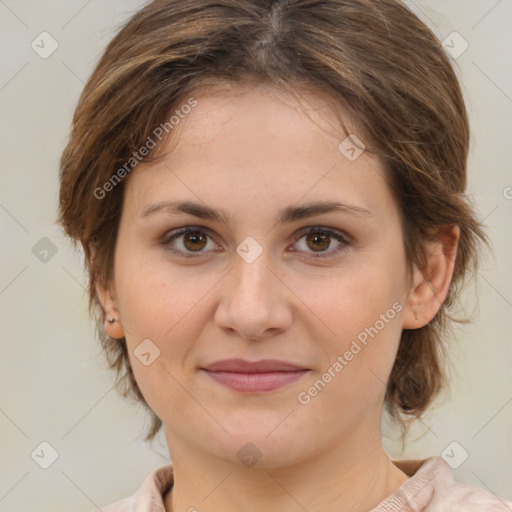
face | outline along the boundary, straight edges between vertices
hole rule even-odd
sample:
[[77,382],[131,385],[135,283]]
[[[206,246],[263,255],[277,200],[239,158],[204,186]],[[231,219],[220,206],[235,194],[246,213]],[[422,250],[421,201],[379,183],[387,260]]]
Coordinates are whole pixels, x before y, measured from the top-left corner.
[[366,151],[354,160],[356,151],[338,149],[347,136],[339,126],[327,98],[311,93],[304,103],[307,116],[292,95],[271,88],[262,86],[193,95],[198,104],[180,121],[179,138],[170,140],[169,153],[161,162],[137,167],[127,181],[114,262],[115,275],[111,290],[117,314],[123,326],[135,377],[147,402],[164,423],[171,453],[183,444],[235,463],[251,441],[262,455],[261,464],[270,467],[306,460],[337,444],[378,434],[385,387],[398,348],[407,293],[406,265],[399,214],[379,161]]

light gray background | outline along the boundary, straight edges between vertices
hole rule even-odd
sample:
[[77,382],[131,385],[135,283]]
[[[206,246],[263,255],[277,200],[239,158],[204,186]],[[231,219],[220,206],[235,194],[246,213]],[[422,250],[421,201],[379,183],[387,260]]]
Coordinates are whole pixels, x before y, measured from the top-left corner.
[[[55,224],[58,192],[58,161],[66,142],[73,112],[81,90],[101,52],[118,27],[143,2],[120,0],[0,0],[0,117],[1,121],[0,240],[0,511],[87,511],[133,493],[150,472],[170,460],[163,434],[150,447],[141,440],[147,422],[142,410],[120,399],[113,389],[113,379],[105,367],[92,322],[87,315],[86,278],[80,258]],[[454,471],[456,479],[483,487],[512,500],[512,348],[511,340],[512,296],[511,275],[512,247],[510,232],[512,207],[511,142],[512,97],[511,58],[512,0],[419,0],[409,4],[443,41],[455,30],[470,44],[467,50],[454,60],[463,84],[472,123],[472,146],[469,167],[470,189],[494,244],[494,255],[489,256],[474,288],[469,288],[466,296],[469,309],[477,308],[477,322],[457,330],[451,343],[453,365],[451,389],[413,431],[404,453],[396,439],[396,432],[387,429],[386,448],[393,458],[421,458],[441,454],[454,440],[459,444],[447,453],[459,460],[466,450],[470,457]],[[30,455],[45,440],[58,452],[58,457],[48,469],[42,469]],[[30,46],[46,30],[59,43],[56,51],[44,60]],[[31,250],[44,237],[49,238],[58,251],[44,263]]]

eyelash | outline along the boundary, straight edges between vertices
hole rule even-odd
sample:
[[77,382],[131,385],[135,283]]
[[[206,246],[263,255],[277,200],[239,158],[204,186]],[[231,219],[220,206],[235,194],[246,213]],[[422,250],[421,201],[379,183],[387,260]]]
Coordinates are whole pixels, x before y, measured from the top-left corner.
[[[343,244],[336,249],[327,253],[311,254],[312,259],[327,259],[344,251],[350,244],[347,238],[340,233],[331,229],[318,226],[303,228],[299,232],[294,242],[294,244],[306,235],[313,234],[324,234],[332,237]],[[168,250],[176,256],[184,258],[195,258],[200,257],[204,254],[203,252],[191,253],[187,253],[170,247],[170,242],[188,233],[199,232],[206,235],[211,238],[208,233],[208,229],[201,226],[190,226],[175,232],[171,231],[164,235],[160,242]]]

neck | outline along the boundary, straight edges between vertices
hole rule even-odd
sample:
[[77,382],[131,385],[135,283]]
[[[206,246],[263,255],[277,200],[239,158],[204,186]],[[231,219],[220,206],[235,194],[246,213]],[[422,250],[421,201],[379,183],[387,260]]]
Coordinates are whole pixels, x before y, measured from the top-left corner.
[[292,466],[273,468],[246,467],[219,459],[203,452],[199,453],[192,446],[188,446],[182,442],[169,444],[173,458],[174,478],[173,488],[165,497],[166,512],[187,512],[197,510],[204,512],[254,512],[264,510],[323,512],[327,510],[342,510],[346,512],[367,512],[400,487],[409,477],[392,464],[382,446],[380,436],[372,439],[347,440]]

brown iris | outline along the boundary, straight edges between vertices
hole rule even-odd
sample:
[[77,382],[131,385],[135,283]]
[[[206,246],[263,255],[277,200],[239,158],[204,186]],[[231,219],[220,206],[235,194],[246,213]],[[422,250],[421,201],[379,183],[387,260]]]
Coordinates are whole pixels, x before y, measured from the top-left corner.
[[[320,250],[324,250],[328,248],[330,244],[330,235],[325,234],[311,233],[306,238],[306,243],[308,243],[312,242],[315,244],[322,244],[320,248]],[[316,252],[316,249],[312,249],[315,250]]]
[[183,237],[183,242],[186,248],[191,251],[199,251],[203,249],[207,242],[207,238],[203,232],[199,231],[192,231],[187,233]]

